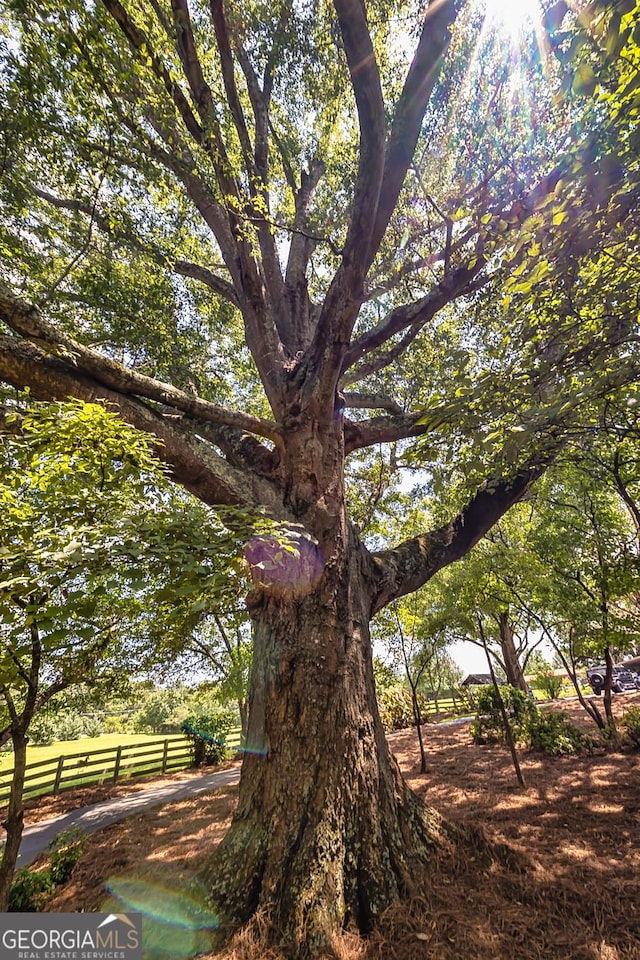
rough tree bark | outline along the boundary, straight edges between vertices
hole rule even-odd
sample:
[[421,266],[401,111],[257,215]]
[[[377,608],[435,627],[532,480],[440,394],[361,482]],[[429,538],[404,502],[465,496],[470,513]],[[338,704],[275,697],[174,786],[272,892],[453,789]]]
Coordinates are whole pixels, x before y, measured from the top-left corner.
[[[247,602],[254,626],[254,655],[247,750],[242,769],[239,805],[231,827],[205,874],[223,920],[244,921],[259,909],[269,917],[280,946],[289,944],[296,957],[330,954],[332,937],[347,924],[364,932],[396,897],[409,891],[417,863],[426,864],[435,845],[449,833],[441,818],[416,798],[406,786],[390,754],[379,717],[375,695],[369,621],[387,592],[396,597],[409,577],[425,578],[480,536],[497,504],[492,497],[470,506],[460,523],[447,526],[421,542],[409,541],[403,557],[395,554],[393,566],[383,554],[373,556],[359,541],[348,520],[344,494],[344,432],[341,419],[299,415],[303,426],[285,440],[285,505],[312,538],[301,539],[296,557],[283,551],[278,543],[258,540],[246,549],[255,584]],[[499,493],[500,509],[524,491],[531,474]]]
[[415,862],[427,863],[434,845],[446,831],[438,814],[429,810],[409,792],[389,751],[376,706],[369,624],[378,590],[376,564],[348,524],[338,471],[331,475],[335,490],[302,505],[299,491],[320,473],[308,454],[297,464],[298,482],[291,489],[314,541],[302,540],[299,557],[281,555],[277,544],[253,543],[247,552],[254,565],[254,587],[248,602],[254,625],[254,655],[247,750],[243,764],[239,804],[231,827],[207,871],[214,901],[225,919],[247,920],[258,908],[268,914],[282,944],[294,945],[296,957],[328,952],[333,935],[347,924],[366,932],[394,898],[410,889]]
[[251,600],[256,649],[248,747],[243,765],[239,806],[232,825],[210,867],[213,899],[225,916],[244,921],[260,907],[271,918],[282,944],[295,944],[299,956],[327,950],[334,934],[347,924],[366,932],[389,902],[410,887],[412,858],[426,861],[440,829],[440,819],[424,807],[406,788],[388,751],[375,700],[367,612],[371,595],[363,588],[362,553],[354,543],[347,560],[324,573],[319,586],[304,598],[280,599],[263,589],[256,590]]

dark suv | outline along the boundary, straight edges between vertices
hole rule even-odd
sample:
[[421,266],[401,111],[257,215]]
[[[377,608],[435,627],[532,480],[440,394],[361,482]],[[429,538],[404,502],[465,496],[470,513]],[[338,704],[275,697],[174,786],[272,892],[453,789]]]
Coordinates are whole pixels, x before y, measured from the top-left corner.
[[[614,666],[612,678],[612,691],[618,693],[629,691],[634,691],[638,689],[638,675],[627,668],[623,666]],[[605,684],[606,666],[597,666],[586,671],[588,680],[595,694],[601,696]]]

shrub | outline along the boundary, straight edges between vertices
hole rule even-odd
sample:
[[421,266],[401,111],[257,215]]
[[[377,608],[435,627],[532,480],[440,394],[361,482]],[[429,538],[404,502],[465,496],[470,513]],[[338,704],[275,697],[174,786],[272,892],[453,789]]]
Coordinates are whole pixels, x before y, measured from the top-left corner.
[[[382,690],[378,695],[378,704],[383,728],[388,732],[396,730],[405,729],[414,725],[414,718],[411,694],[407,689],[397,687],[393,689]],[[429,703],[422,695],[418,693],[418,700],[422,716],[426,720],[429,714]]]
[[[505,733],[498,695],[495,686],[483,686],[476,695],[476,717],[469,727],[474,742],[478,744],[505,742]],[[499,690],[509,718],[514,739],[519,742],[525,740],[530,718],[537,712],[537,708],[529,696],[517,688],[504,684]]]
[[64,741],[79,739],[83,732],[83,726],[82,719],[76,714],[69,714],[62,717],[57,726],[56,731],[57,740]]
[[60,832],[49,845],[50,857],[50,873],[52,882],[56,886],[66,882],[70,878],[74,868],[82,854],[86,843],[86,836],[80,828],[72,828]]
[[528,728],[527,743],[530,748],[540,750],[555,756],[579,754],[585,750],[591,751],[593,747],[593,741],[559,711],[553,710],[537,711],[530,719]]
[[555,676],[551,673],[540,673],[535,677],[534,686],[539,690],[546,695],[548,699],[553,700],[558,699],[563,688],[563,677]]
[[625,710],[621,723],[622,727],[626,730],[627,737],[636,748],[640,748],[640,707],[635,706]]
[[[592,752],[595,742],[557,710],[539,710],[529,697],[518,689],[504,685],[500,691],[509,716],[514,739],[530,748],[543,751],[554,756],[576,755],[584,751]],[[478,713],[470,728],[474,742],[480,744],[505,741],[505,733],[497,695],[494,687],[484,687],[477,697]]]
[[56,886],[66,882],[70,877],[84,849],[86,837],[82,830],[74,828],[59,833],[49,845],[50,861],[48,867],[35,871],[26,866],[17,871],[9,893],[9,912],[41,912]]
[[83,729],[86,736],[91,738],[100,736],[104,731],[104,721],[100,716],[88,717],[83,718]]
[[217,765],[227,758],[226,736],[237,721],[234,711],[221,711],[215,714],[194,714],[186,717],[181,726],[182,731],[190,742],[194,766],[207,765]]
[[8,905],[9,912],[40,912],[53,891],[54,885],[48,868],[38,871],[31,870],[28,866],[17,870],[9,892]]

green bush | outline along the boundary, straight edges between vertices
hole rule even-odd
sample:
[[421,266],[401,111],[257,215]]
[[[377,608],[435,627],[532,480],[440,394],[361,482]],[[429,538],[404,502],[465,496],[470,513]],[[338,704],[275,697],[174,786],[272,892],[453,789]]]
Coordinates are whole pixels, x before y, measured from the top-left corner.
[[555,700],[559,698],[563,688],[563,677],[555,676],[551,673],[540,673],[535,676],[534,687],[544,693],[549,700]]
[[83,729],[86,736],[91,738],[98,737],[104,732],[104,721],[102,717],[98,716],[89,716],[83,718]]
[[8,905],[9,912],[40,912],[53,891],[54,886],[49,869],[37,871],[32,870],[28,867],[24,867],[17,870],[9,892]]
[[83,851],[86,839],[82,830],[75,828],[60,832],[49,845],[50,861],[48,866],[37,871],[25,866],[17,871],[9,893],[9,912],[41,912],[56,887],[68,881]]
[[526,740],[528,746],[532,749],[537,749],[554,756],[571,755],[577,755],[586,750],[590,752],[593,746],[593,741],[559,711],[553,710],[537,711],[530,719]]
[[83,723],[81,718],[76,714],[71,713],[62,717],[57,725],[56,732],[56,738],[61,741],[66,741],[78,739],[83,734]]
[[[469,726],[473,741],[478,744],[504,742],[506,738],[498,695],[495,686],[483,686],[476,695],[476,717]],[[504,684],[499,690],[509,718],[514,739],[518,741],[525,741],[530,719],[538,710],[529,696],[517,688]]]
[[71,876],[72,872],[83,852],[86,842],[86,836],[80,828],[72,828],[60,832],[54,840],[49,844],[50,858],[50,874],[52,882],[56,886],[66,882]]
[[634,706],[625,710],[621,723],[626,732],[627,737],[636,748],[640,748],[640,707]]
[[[414,725],[414,718],[411,694],[407,689],[396,687],[396,688],[383,690],[378,693],[378,704],[383,727],[388,732],[408,728]],[[429,713],[429,703],[422,695],[418,693],[418,700],[423,720],[427,720]]]
[[232,711],[221,711],[215,714],[193,714],[185,718],[180,728],[190,742],[194,766],[209,765],[217,765],[228,757],[228,751],[226,745],[226,737],[235,724],[237,715]]
[[[539,710],[530,698],[518,689],[507,685],[499,688],[509,717],[514,739],[531,749],[543,751],[553,756],[576,755],[584,751],[593,752],[594,740],[586,735],[558,710]],[[503,742],[506,738],[496,690],[492,687],[483,687],[477,698],[477,715],[470,728],[474,743],[481,744]]]

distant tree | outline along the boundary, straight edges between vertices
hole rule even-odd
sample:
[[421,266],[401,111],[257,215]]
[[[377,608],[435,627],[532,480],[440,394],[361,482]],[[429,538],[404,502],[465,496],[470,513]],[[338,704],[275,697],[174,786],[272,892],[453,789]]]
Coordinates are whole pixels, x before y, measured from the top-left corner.
[[[123,535],[155,468],[144,443],[130,428],[100,407],[73,403],[46,410],[16,409],[9,423],[19,435],[6,434],[0,441],[0,500],[3,506],[3,521],[0,533],[0,635],[3,643],[0,658],[0,745],[11,740],[13,748],[13,776],[5,827],[7,835],[0,863],[0,909],[7,909],[8,895],[22,834],[22,798],[30,724],[52,699],[75,684],[93,684],[123,670],[135,654],[122,627],[138,613],[136,600],[114,590],[115,569],[114,544]],[[127,565],[119,573],[123,584],[127,575]]]
[[549,583],[545,590],[547,607],[552,609],[557,621],[565,625],[559,636],[569,637],[574,657],[584,660],[603,659],[607,667],[604,703],[608,723],[615,740],[615,722],[611,706],[611,680],[614,660],[635,645],[640,622],[636,606],[628,601],[640,591],[636,534],[620,498],[582,465],[566,465],[549,475],[540,491],[541,502],[538,526],[531,544],[538,556],[546,563]]
[[174,688],[162,690],[152,690],[146,696],[142,705],[133,717],[133,727],[136,732],[155,733],[162,733],[162,728],[182,704],[184,715],[189,711],[185,700],[184,691]]

